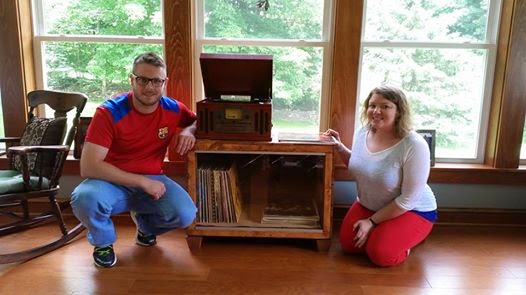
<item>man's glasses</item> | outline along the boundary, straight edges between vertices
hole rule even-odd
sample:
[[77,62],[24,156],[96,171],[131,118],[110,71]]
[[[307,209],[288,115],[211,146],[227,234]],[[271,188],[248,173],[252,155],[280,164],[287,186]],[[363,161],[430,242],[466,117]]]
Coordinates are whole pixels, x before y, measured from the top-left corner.
[[149,78],[141,76],[136,75],[132,73],[132,75],[134,78],[137,84],[141,86],[146,86],[151,82],[154,87],[161,87],[164,83],[167,80],[165,79],[153,78]]

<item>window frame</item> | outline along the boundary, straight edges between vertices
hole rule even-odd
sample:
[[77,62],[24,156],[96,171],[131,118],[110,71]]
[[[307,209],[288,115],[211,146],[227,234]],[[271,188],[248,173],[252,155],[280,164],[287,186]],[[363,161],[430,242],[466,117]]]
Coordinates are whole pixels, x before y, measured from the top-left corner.
[[[42,2],[46,0],[32,0],[33,29],[33,51],[36,85],[38,89],[48,89],[46,75],[46,71],[44,45],[47,42],[80,42],[104,44],[152,44],[163,45],[163,51],[166,52],[164,45],[165,40],[164,35],[160,36],[138,36],[116,35],[83,35],[73,34],[69,35],[61,34],[49,34],[45,32],[44,19],[44,14]],[[164,1],[160,0],[160,5],[161,13],[164,17]],[[164,18],[163,16],[163,34],[164,32]]]
[[[492,97],[492,91],[497,58],[497,50],[499,19],[501,7],[501,0],[488,0],[488,16],[485,40],[482,42],[445,42],[423,41],[403,41],[377,40],[371,41],[365,39],[365,34],[367,6],[367,0],[364,0],[363,11],[362,36],[360,46],[360,58],[358,80],[357,85],[359,94],[363,91],[360,89],[361,81],[364,49],[371,48],[431,49],[480,49],[486,51],[485,66],[485,70],[483,74],[483,83],[481,107],[478,111],[480,119],[475,140],[476,140],[475,158],[445,157],[437,157],[435,161],[443,163],[457,163],[480,164],[485,161],[485,152],[489,119],[490,108]],[[357,97],[356,118],[360,118],[361,104],[362,97]],[[360,120],[355,120],[355,129],[361,126]],[[370,91],[365,88],[364,91]]]
[[200,100],[205,98],[200,66],[199,57],[203,51],[203,47],[207,45],[241,46],[288,47],[313,47],[323,49],[323,62],[321,88],[319,105],[320,117],[319,131],[325,130],[328,126],[329,120],[330,79],[332,63],[332,54],[334,30],[334,12],[336,0],[324,0],[324,4],[322,36],[320,40],[308,40],[300,39],[296,40],[280,39],[245,39],[223,38],[211,38],[205,36],[204,15],[204,0],[195,0],[193,6],[195,21],[192,22],[192,30],[194,54],[193,57],[193,89],[195,94],[193,104],[195,109],[195,103]]
[[[526,19],[526,5],[514,5],[513,1],[504,1],[502,4],[498,34],[496,64],[494,74],[492,89],[488,129],[484,130],[486,137],[485,161],[480,164],[448,164],[438,163],[431,170],[429,182],[466,183],[523,184],[526,179],[526,166],[519,166],[519,156],[516,150],[520,149],[524,122],[526,113],[526,101],[523,94],[526,90],[526,84],[521,82],[526,73],[526,69],[520,67],[520,56],[526,55],[526,36],[518,34]],[[358,54],[351,54],[360,50],[364,1],[338,1],[336,9],[335,38],[333,60],[331,107],[331,127],[340,130],[343,143],[352,148],[357,104],[357,88],[359,61]],[[341,161],[335,165],[335,178],[341,180],[352,179]],[[488,177],[479,177],[479,172],[483,172]]]

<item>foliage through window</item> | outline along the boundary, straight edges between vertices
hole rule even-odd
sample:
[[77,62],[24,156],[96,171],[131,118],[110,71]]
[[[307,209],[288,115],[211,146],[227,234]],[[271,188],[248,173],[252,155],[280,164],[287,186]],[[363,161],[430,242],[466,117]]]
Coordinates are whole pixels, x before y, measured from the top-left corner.
[[[196,0],[197,21],[196,26],[196,59],[195,68],[199,69],[198,57],[201,52],[214,53],[267,54],[273,55],[274,70],[273,79],[272,119],[273,130],[302,131],[316,132],[320,130],[321,116],[327,103],[323,104],[327,97],[324,79],[328,72],[330,35],[330,6],[332,1],[309,0],[305,1],[296,0],[288,1],[281,0],[265,1],[243,0]],[[196,80],[197,100],[203,99],[202,84],[199,70],[196,70]]]
[[108,1],[104,0],[80,0],[76,1],[58,0],[34,0],[35,39],[37,64],[41,65],[41,75],[38,87],[56,90],[82,92],[86,94],[90,99],[83,113],[84,116],[90,116],[101,102],[115,94],[129,90],[129,75],[134,56],[146,51],[153,51],[163,56],[163,34],[161,0]]
[[412,108],[415,129],[436,129],[436,155],[438,161],[461,162],[482,162],[488,111],[496,52],[496,30],[499,11],[499,1],[493,2],[489,0],[471,0],[421,1],[417,0],[393,1],[367,0],[362,41],[362,57],[359,90],[359,103],[363,102],[370,90],[380,84],[390,84],[400,87],[407,95]]

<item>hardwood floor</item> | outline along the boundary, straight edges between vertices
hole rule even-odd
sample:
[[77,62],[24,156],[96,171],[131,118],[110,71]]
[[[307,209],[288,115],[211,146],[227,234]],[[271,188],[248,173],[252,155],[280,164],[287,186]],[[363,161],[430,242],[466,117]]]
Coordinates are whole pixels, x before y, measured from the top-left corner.
[[[91,254],[92,248],[85,239],[85,233],[70,244],[49,254],[20,264],[0,265],[0,294],[230,294],[526,294],[526,228],[514,228],[449,226],[436,226],[427,241],[414,249],[406,262],[398,267],[382,268],[371,265],[365,257],[342,254],[337,238],[333,239],[329,252],[316,252],[313,241],[304,240],[248,239],[205,239],[201,250],[192,254],[188,249],[183,231],[175,231],[159,237],[157,246],[150,248],[139,247],[134,244],[135,227],[129,221],[117,221],[118,240],[115,245],[118,261],[116,267],[109,269],[100,269],[93,266]],[[29,244],[28,240],[36,241],[55,231],[55,227],[46,226],[39,229],[37,235],[31,237],[25,234],[0,238],[1,251],[5,252]]]

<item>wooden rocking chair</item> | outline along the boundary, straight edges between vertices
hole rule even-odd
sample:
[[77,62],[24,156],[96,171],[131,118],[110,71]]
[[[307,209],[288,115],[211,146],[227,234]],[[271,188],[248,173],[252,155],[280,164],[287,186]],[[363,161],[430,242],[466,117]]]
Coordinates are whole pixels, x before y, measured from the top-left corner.
[[[43,245],[30,249],[5,254],[0,252],[0,264],[28,260],[44,254],[61,247],[82,232],[84,228],[79,222],[72,229],[68,229],[61,212],[69,206],[69,201],[59,202],[56,198],[59,188],[59,182],[64,164],[76,132],[77,124],[82,111],[87,101],[86,95],[79,93],[71,93],[42,90],[37,90],[28,93],[29,115],[29,120],[21,137],[0,138],[0,142],[5,142],[7,148],[0,156],[7,155],[10,170],[0,170],[0,219],[0,237],[37,227],[43,223],[56,221],[62,234]],[[36,216],[31,215],[29,208],[30,204],[29,199],[43,198],[48,200],[49,211]],[[34,111],[37,107],[46,105],[55,111],[54,118],[40,118],[34,115]],[[71,126],[68,129],[67,118],[67,112],[75,111]]]

